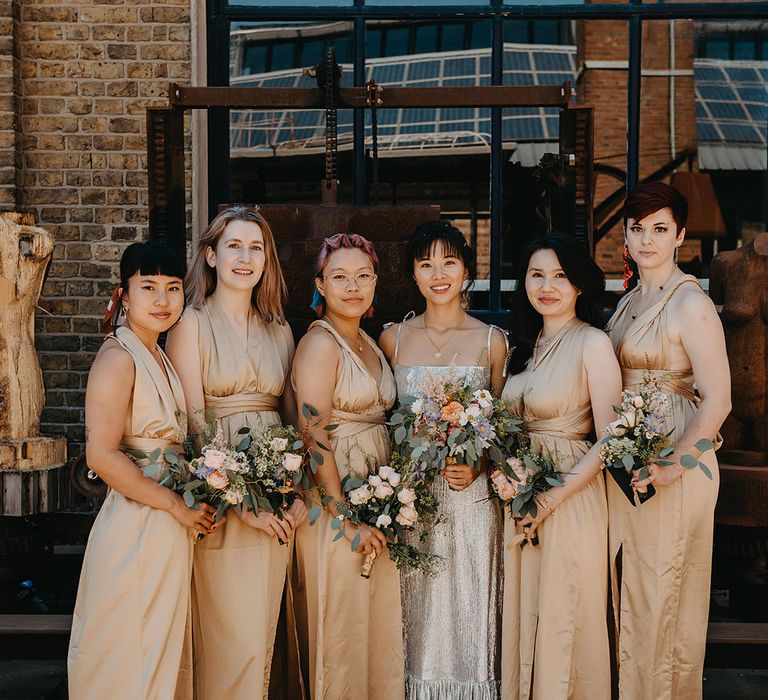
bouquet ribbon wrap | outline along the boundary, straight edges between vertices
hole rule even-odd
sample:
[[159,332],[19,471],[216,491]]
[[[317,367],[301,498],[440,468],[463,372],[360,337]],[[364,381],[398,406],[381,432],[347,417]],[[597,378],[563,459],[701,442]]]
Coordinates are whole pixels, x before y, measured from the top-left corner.
[[367,554],[364,560],[361,572],[361,576],[366,579],[370,579],[371,572],[377,556],[375,549]]

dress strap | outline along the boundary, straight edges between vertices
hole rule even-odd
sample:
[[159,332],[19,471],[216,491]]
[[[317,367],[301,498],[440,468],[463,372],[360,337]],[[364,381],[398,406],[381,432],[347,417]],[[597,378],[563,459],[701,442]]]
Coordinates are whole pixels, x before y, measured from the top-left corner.
[[416,316],[415,311],[411,310],[403,319],[402,322],[397,325],[396,336],[396,341],[393,358],[393,366],[397,364],[397,360],[398,356],[401,330],[406,321]]
[[491,324],[489,327],[487,342],[487,356],[488,368],[491,364],[491,346],[493,330],[496,329],[501,333],[505,343],[505,354],[504,363],[502,371],[502,376],[507,377],[507,361],[509,353],[509,343],[507,331],[495,325]]

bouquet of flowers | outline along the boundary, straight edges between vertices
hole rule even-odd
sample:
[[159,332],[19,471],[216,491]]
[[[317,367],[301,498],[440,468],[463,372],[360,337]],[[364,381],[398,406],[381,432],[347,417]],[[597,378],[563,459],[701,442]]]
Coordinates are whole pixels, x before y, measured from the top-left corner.
[[300,487],[306,490],[309,486],[309,480],[305,472],[307,453],[304,443],[292,426],[272,425],[263,429],[256,438],[251,440],[247,449],[249,468],[245,478],[247,493],[244,500],[246,505],[256,512],[263,510],[281,517],[283,511],[288,510],[298,495],[295,488]]
[[[529,515],[535,518],[538,512],[536,497],[554,487],[562,487],[564,483],[561,473],[557,469],[552,459],[543,454],[537,454],[529,447],[518,449],[516,455],[508,458],[491,474],[491,482],[494,490],[504,506],[508,506],[512,517],[521,519]],[[535,534],[530,541],[534,546],[538,544],[538,538]],[[528,538],[522,538],[520,544],[522,548],[528,541]]]
[[462,382],[458,372],[447,380],[444,375],[425,375],[421,387],[421,397],[407,396],[388,422],[395,450],[413,459],[433,466],[432,478],[442,465],[460,460],[472,467],[479,467],[484,452],[494,466],[504,462],[504,454],[512,453],[521,421],[514,417],[507,402],[497,399],[486,389],[474,390]]
[[[382,531],[387,537],[389,555],[399,569],[409,568],[433,575],[439,570],[440,558],[423,552],[416,547],[405,543],[403,537],[404,531],[413,531],[418,526],[421,531],[420,540],[426,539],[429,529],[439,521],[437,502],[429,490],[427,481],[415,462],[394,452],[388,465],[378,466],[374,459],[368,458],[369,476],[365,480],[348,475],[341,481],[345,500],[336,504],[340,515],[331,522],[332,530],[338,530],[334,542],[342,537],[344,519],[356,525],[368,525]],[[368,579],[376,557],[373,551],[364,560],[361,575]],[[359,533],[351,543],[354,552],[360,544]]]
[[[601,459],[604,466],[610,469],[618,484],[634,504],[633,495],[627,483],[626,475],[631,474],[639,480],[648,478],[650,465],[655,463],[667,467],[673,462],[666,460],[674,451],[670,444],[670,436],[675,426],[668,426],[668,417],[671,412],[671,404],[669,396],[661,390],[657,380],[648,376],[639,392],[623,391],[621,406],[613,406],[618,418],[605,429],[608,435],[601,440]],[[688,469],[699,466],[711,480],[712,476],[708,466],[691,455],[682,455],[680,464]],[[655,493],[652,485],[635,489],[638,502],[643,503]],[[710,440],[702,439],[695,444],[696,448],[704,452],[713,446]]]

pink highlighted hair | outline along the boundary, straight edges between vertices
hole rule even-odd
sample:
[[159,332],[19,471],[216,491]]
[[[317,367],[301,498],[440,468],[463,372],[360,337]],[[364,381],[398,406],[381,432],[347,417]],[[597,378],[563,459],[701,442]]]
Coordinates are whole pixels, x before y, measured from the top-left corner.
[[[315,279],[322,279],[325,267],[331,255],[342,248],[351,249],[359,249],[370,258],[375,274],[378,274],[379,264],[378,254],[372,242],[358,234],[339,233],[324,239],[316,257],[315,266]],[[325,312],[325,302],[315,286],[311,307],[320,318]],[[362,317],[367,318],[374,314],[374,305],[373,304]]]

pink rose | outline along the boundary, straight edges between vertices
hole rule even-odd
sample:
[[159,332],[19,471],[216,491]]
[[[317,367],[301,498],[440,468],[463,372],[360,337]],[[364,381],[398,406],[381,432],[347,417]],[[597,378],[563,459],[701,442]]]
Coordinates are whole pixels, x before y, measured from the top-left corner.
[[231,490],[227,490],[224,496],[225,500],[229,503],[233,505],[237,505],[243,501],[243,496],[241,493]]
[[519,458],[511,457],[506,460],[508,465],[516,476],[517,476],[521,485],[526,485],[529,475],[524,463]]
[[227,455],[220,450],[208,449],[203,453],[204,463],[206,467],[217,470],[222,468]]
[[210,486],[215,489],[221,490],[226,488],[229,484],[227,476],[223,473],[219,471],[215,470],[209,474],[206,480],[209,485]]
[[405,527],[412,527],[418,521],[418,514],[414,507],[405,505],[400,508],[395,520],[401,525]]
[[302,465],[303,460],[301,456],[297,454],[293,453],[284,453],[283,458],[283,465],[286,471],[293,472],[298,471]]
[[403,488],[397,495],[398,501],[406,505],[411,505],[416,499],[416,495],[414,491],[408,488]]
[[517,488],[515,484],[507,480],[506,482],[496,483],[496,488],[499,496],[502,500],[507,501],[514,499],[517,494]]

